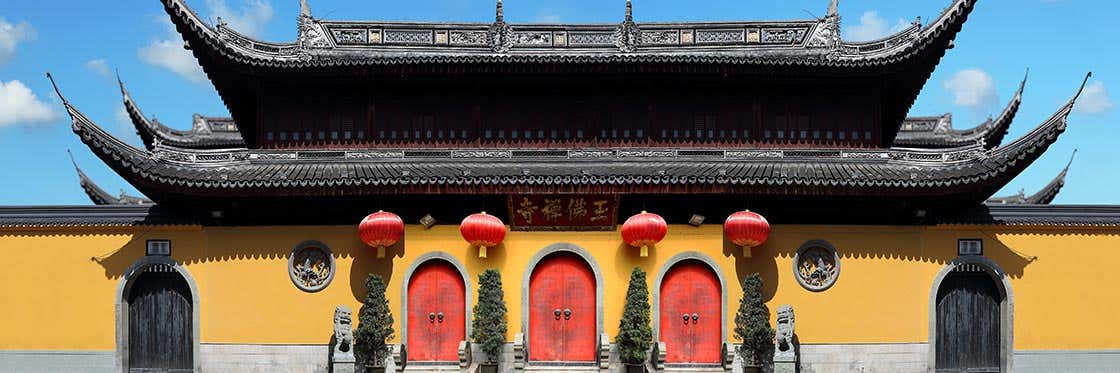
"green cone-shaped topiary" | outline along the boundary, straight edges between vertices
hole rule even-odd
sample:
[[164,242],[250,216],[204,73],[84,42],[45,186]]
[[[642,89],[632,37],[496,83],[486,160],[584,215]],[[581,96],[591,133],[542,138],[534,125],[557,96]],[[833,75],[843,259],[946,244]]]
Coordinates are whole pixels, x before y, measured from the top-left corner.
[[473,310],[473,315],[471,339],[481,345],[481,350],[486,353],[491,363],[497,362],[504,346],[508,327],[507,318],[507,309],[504,299],[504,294],[500,272],[493,269],[489,269],[479,276],[479,299]]
[[645,362],[648,351],[652,343],[651,316],[651,309],[646,279],[646,273],[639,268],[634,268],[630,278],[623,314],[620,323],[618,335],[615,342],[618,346],[621,361],[626,364],[641,364]]
[[735,325],[734,332],[737,338],[743,342],[739,352],[745,366],[759,366],[765,363],[770,356],[769,352],[773,347],[774,332],[769,323],[769,310],[763,301],[761,292],[763,284],[758,274],[752,274],[745,279],[742,287],[743,293],[735,318]]
[[380,367],[385,365],[385,361],[389,354],[388,340],[393,337],[393,318],[386,296],[386,285],[379,275],[369,274],[366,281],[367,294],[359,313],[359,325],[355,333],[355,352],[358,363]]

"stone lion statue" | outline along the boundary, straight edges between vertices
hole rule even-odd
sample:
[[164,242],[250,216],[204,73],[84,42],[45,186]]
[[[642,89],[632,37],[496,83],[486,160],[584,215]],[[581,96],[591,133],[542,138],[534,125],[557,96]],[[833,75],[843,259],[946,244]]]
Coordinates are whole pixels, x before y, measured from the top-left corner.
[[775,341],[775,355],[786,355],[791,356],[795,354],[794,347],[794,330],[795,326],[794,313],[793,307],[787,304],[780,306],[777,312],[776,336]]
[[352,325],[352,312],[348,307],[341,305],[336,307],[333,320],[335,341],[333,347],[335,359],[344,356],[353,356],[352,346],[353,342]]

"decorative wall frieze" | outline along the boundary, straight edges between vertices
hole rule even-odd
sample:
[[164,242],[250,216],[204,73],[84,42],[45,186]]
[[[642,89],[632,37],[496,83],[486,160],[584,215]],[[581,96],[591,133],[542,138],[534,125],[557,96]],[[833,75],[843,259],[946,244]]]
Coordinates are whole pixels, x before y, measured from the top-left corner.
[[783,158],[783,153],[779,150],[751,150],[749,151],[727,151],[724,155],[728,158]]
[[667,158],[674,157],[677,155],[676,151],[670,150],[618,150],[616,153],[619,158]]
[[573,150],[568,152],[568,157],[577,159],[584,158],[609,158],[614,156],[614,152],[609,150]]
[[296,153],[253,153],[255,154],[250,154],[249,159],[252,160],[281,160],[296,159]]
[[343,45],[368,44],[368,32],[364,29],[332,29],[331,31],[334,38],[339,45]]
[[745,42],[745,30],[741,29],[718,29],[712,30],[698,29],[696,32],[695,42],[698,44],[736,44]]
[[774,29],[763,29],[761,32],[761,42],[764,44],[800,44],[805,37],[808,29],[802,28],[776,28]]
[[404,158],[405,154],[404,151],[363,151],[361,152],[347,152],[345,157],[348,159],[375,159],[398,158]]
[[514,46],[551,47],[553,44],[553,36],[551,31],[534,31],[532,32],[514,32]]
[[483,46],[487,45],[487,33],[484,31],[459,31],[453,30],[449,32],[449,44],[455,46]]
[[389,29],[385,29],[383,33],[382,41],[387,44],[427,45],[431,45],[434,44],[434,30],[411,30]]
[[[382,48],[427,46],[437,48],[490,47],[494,52],[505,53],[515,49],[613,48],[624,53],[637,51],[644,47],[667,47],[671,46],[694,47],[721,45],[734,45],[744,47],[762,47],[779,44],[801,45],[812,29],[814,40],[835,35],[838,41],[838,32],[822,36],[823,29],[805,21],[782,23],[762,23],[700,24],[690,28],[660,24],[652,25],[647,31],[641,24],[630,21],[621,23],[611,28],[605,25],[514,25],[503,22],[486,25],[443,24],[326,22],[317,20],[309,20],[301,25],[301,32],[298,44],[315,48],[376,46]],[[231,33],[228,38],[231,43],[255,50],[264,48],[247,38]],[[277,45],[265,48],[275,53],[283,47]],[[819,41],[813,41],[813,47],[819,46]]]
[[512,155],[511,151],[499,150],[466,150],[464,151],[452,151],[451,158],[510,158]]
[[680,44],[680,30],[654,30],[652,31],[643,31],[641,34],[641,44],[646,45],[676,45]]

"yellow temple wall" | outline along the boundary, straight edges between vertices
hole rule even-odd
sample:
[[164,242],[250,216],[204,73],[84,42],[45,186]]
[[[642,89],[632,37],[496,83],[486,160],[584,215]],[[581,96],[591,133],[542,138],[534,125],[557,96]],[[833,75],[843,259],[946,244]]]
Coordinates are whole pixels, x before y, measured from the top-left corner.
[[[1120,292],[1104,290],[1120,282],[1120,272],[1110,269],[1120,258],[1120,230],[1088,228],[1011,228],[987,226],[936,227],[775,225],[769,243],[754,250],[752,258],[742,258],[740,249],[724,242],[720,225],[671,225],[668,236],[645,258],[621,242],[617,232],[510,232],[503,246],[490,249],[490,258],[482,259],[460,237],[457,225],[437,226],[429,230],[412,224],[406,228],[405,243],[389,249],[390,258],[376,259],[374,251],[360,242],[354,226],[256,227],[155,227],[0,231],[0,256],[7,262],[0,281],[0,350],[114,350],[114,305],[121,274],[144,254],[146,239],[172,239],[173,258],[183,264],[199,290],[201,343],[260,344],[326,344],[331,334],[330,318],[336,305],[349,305],[357,314],[367,272],[388,277],[388,294],[400,341],[401,297],[404,273],[417,257],[431,251],[445,251],[463,262],[473,283],[485,268],[497,268],[503,273],[511,341],[521,324],[521,287],[527,265],[539,250],[554,243],[569,242],[589,251],[604,275],[604,331],[612,337],[616,334],[630,271],[635,266],[647,271],[651,291],[657,274],[671,257],[686,250],[703,253],[720,265],[728,287],[729,320],[726,335],[730,336],[743,277],[758,272],[765,283],[764,296],[772,312],[785,303],[796,308],[798,337],[804,344],[883,343],[927,343],[928,311],[932,282],[944,265],[956,257],[957,238],[983,238],[985,254],[1009,274],[1014,300],[1015,350],[1120,349],[1120,340],[1114,336],[1115,310],[1120,309]],[[820,293],[805,290],[793,279],[792,257],[803,243],[813,239],[828,240],[841,254],[841,271],[836,285]],[[287,259],[292,247],[306,240],[318,240],[329,246],[337,259],[333,283],[318,293],[301,292],[288,278]]]

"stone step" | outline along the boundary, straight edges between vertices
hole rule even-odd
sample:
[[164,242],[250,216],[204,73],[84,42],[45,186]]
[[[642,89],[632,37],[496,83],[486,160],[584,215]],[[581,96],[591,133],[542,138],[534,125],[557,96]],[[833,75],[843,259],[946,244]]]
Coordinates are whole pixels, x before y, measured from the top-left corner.
[[421,364],[411,363],[405,366],[404,372],[414,372],[418,373],[423,372],[427,373],[428,372],[436,373],[441,372],[460,372],[463,370],[456,364]]
[[593,373],[597,373],[600,371],[597,365],[583,365],[575,366],[553,365],[530,365],[525,368],[523,372],[572,372]]

